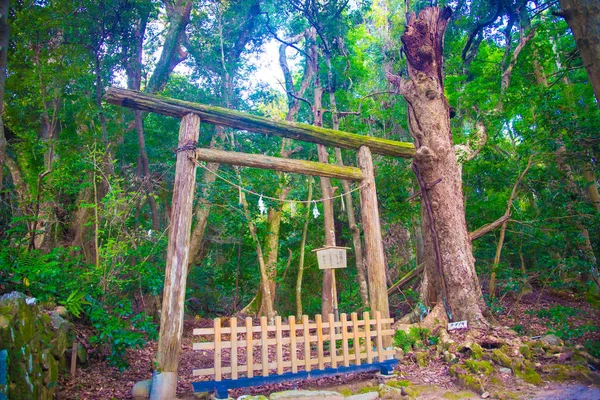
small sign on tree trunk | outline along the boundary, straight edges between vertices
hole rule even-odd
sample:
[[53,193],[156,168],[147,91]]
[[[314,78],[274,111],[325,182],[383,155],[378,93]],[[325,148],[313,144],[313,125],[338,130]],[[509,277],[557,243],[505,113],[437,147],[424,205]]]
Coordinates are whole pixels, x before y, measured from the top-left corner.
[[467,324],[467,320],[463,320],[465,321],[452,322],[448,324],[448,331],[450,331],[460,329],[466,329],[468,328]]

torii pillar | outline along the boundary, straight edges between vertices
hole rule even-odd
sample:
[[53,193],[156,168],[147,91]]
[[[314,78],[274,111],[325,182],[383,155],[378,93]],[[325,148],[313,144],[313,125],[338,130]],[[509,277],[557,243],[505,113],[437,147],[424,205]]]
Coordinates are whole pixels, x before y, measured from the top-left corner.
[[156,368],[152,380],[150,400],[160,400],[175,399],[178,377],[178,367],[184,321],[184,308],[190,239],[196,176],[196,164],[190,159],[193,155],[199,135],[200,119],[197,115],[191,113],[182,117],[180,124],[176,167],[168,241],[167,255],[158,347],[158,352],[156,358]]

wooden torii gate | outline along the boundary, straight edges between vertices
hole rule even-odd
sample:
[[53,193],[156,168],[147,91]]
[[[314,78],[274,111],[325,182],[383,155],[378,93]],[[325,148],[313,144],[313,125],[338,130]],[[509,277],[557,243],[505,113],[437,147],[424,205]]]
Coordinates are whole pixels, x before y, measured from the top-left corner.
[[[416,152],[413,144],[365,136],[297,123],[278,121],[226,109],[157,96],[120,88],[109,88],[104,98],[107,102],[138,110],[152,112],[181,119],[172,203],[171,222],[169,230],[164,290],[162,305],[156,370],[152,381],[151,400],[163,400],[175,397],[179,356],[183,327],[183,317],[192,216],[193,197],[195,188],[196,164],[190,160],[190,155],[200,160],[327,177],[361,182],[360,193],[362,222],[365,244],[365,257],[368,270],[369,304],[372,312],[379,311],[382,318],[389,318],[389,310],[384,256],[371,152],[391,156],[409,158]],[[323,163],[196,148],[201,121],[207,123],[337,147],[357,150],[358,167],[332,165]]]

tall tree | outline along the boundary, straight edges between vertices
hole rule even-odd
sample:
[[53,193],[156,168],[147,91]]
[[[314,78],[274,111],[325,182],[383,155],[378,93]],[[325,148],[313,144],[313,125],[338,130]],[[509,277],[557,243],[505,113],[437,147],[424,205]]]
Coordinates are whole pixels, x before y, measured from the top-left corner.
[[435,309],[430,315],[436,317],[445,316],[452,320],[468,320],[471,326],[480,326],[488,324],[482,313],[486,310],[475,269],[470,240],[466,224],[460,172],[453,146],[448,103],[444,94],[443,63],[443,43],[445,30],[452,13],[449,8],[428,7],[419,12],[418,18],[413,12],[409,17],[402,39],[408,65],[408,79],[389,73],[388,79],[407,101],[409,110],[409,128],[415,141],[416,153],[413,160],[413,170],[417,177],[421,192],[421,207],[425,253],[430,255],[425,261],[426,265],[422,293],[423,302]]
[[594,91],[598,106],[600,109],[600,2],[593,0],[559,0],[562,10],[558,13],[565,18],[574,35],[581,58],[588,74],[589,79]]

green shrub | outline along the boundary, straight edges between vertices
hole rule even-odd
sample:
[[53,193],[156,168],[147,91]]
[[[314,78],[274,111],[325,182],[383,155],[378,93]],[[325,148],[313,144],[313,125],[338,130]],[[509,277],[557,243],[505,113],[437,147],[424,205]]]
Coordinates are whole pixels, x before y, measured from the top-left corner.
[[412,326],[410,328],[408,333],[402,330],[397,331],[394,337],[394,346],[400,348],[406,352],[410,351],[415,344],[419,341],[426,345],[435,344],[437,343],[437,337],[431,337],[429,329]]
[[573,324],[569,323],[569,318],[582,314],[581,310],[570,307],[558,305],[547,309],[539,310],[536,314],[541,318],[547,319],[546,323],[549,329],[548,332],[556,335],[565,341],[578,338],[586,334],[586,333],[595,331],[599,328],[589,323],[579,326],[573,326]]
[[129,367],[126,356],[126,351],[129,349],[143,347],[147,341],[156,339],[157,335],[157,325],[153,323],[152,318],[142,313],[132,315],[131,308],[131,303],[127,301],[119,303],[114,309],[111,314],[99,303],[90,298],[90,304],[87,308],[86,312],[91,322],[97,333],[90,340],[92,344],[107,346],[110,352],[108,359],[109,363],[122,371]]

